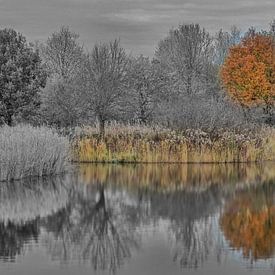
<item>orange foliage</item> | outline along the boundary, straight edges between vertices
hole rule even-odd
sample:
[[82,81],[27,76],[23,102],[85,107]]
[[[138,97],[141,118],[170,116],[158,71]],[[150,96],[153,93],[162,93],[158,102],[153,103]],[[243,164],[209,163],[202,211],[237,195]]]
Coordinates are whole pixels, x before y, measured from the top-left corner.
[[221,77],[224,85],[230,96],[244,106],[248,106],[265,103],[272,104],[274,103],[275,93],[271,86],[274,84],[274,75],[275,65],[272,56],[272,37],[267,35],[259,34],[254,34],[244,38],[239,45],[234,46],[230,49],[229,54],[221,70]]
[[242,250],[244,257],[249,258],[253,260],[269,258],[274,255],[275,241],[275,206],[265,203],[263,198],[262,203],[258,204],[256,197],[247,196],[247,194],[242,194],[240,197],[230,202],[220,220],[221,228],[226,238],[229,242],[231,246],[238,250]]

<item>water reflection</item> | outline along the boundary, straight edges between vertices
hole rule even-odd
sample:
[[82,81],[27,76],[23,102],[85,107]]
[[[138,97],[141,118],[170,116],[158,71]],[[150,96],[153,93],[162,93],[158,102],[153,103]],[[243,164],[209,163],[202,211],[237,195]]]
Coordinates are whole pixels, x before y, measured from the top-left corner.
[[121,266],[125,259],[131,257],[131,250],[138,247],[138,235],[135,231],[137,220],[131,219],[131,215],[136,211],[136,208],[130,208],[119,198],[109,197],[105,195],[104,185],[99,184],[95,186],[79,186],[78,190],[73,193],[70,199],[70,204],[64,209],[45,219],[43,224],[48,231],[52,233],[47,236],[45,240],[48,246],[49,253],[55,258],[64,262],[69,262],[73,260],[90,261],[95,270],[99,269],[108,270],[114,273],[120,265]]
[[92,269],[115,273],[127,262],[135,261],[135,255],[141,253],[145,240],[153,239],[156,232],[161,232],[170,253],[170,260],[183,268],[200,268],[208,261],[209,257],[215,257],[219,263],[225,256],[234,257],[234,250],[241,253],[245,262],[248,258],[251,264],[263,259],[272,261],[275,249],[275,188],[274,184],[275,174],[274,164],[270,163],[263,166],[257,165],[127,165],[80,165],[78,172],[62,177],[24,183],[2,184],[0,188],[0,260],[17,262],[17,255],[28,254],[28,248],[42,247],[52,261],[68,265],[76,262],[81,265],[89,265]]
[[31,181],[22,181],[10,183],[1,183],[0,188],[0,258],[5,261],[15,261],[17,255],[22,254],[24,250],[24,245],[27,244],[38,241],[39,233],[40,235],[39,223],[42,218],[52,214],[59,209],[65,206],[68,200],[68,193],[69,185],[65,178],[55,177],[57,178],[45,179],[34,179]]
[[215,221],[215,215],[217,211],[222,203],[222,197],[219,189],[215,186],[214,186],[202,192],[192,192],[180,191],[169,194],[155,194],[151,196],[151,215],[168,220],[170,225],[169,228],[169,232],[173,247],[173,257],[174,261],[178,261],[182,267],[191,267],[196,268],[206,260],[211,250],[215,248],[213,240],[214,236],[213,232]]
[[267,259],[274,256],[275,242],[275,204],[274,200],[275,188],[274,184],[265,183],[261,186],[256,186],[250,189],[239,192],[237,196],[232,197],[227,203],[225,207],[224,212],[220,220],[221,228],[226,238],[232,247],[241,251],[244,257],[249,259],[253,262],[259,259]]
[[196,192],[203,191],[215,185],[219,186],[223,189],[240,187],[266,181],[275,178],[275,163],[265,163],[264,165],[246,164],[240,163],[238,164],[191,164],[187,165],[175,164],[160,164],[156,165],[152,164],[124,165],[81,165],[79,169],[79,180],[87,184],[91,184],[99,182],[122,186],[124,188],[148,190],[165,192],[169,192],[179,190],[191,191]]
[[13,223],[9,222],[6,224],[2,222],[0,224],[0,258],[5,261],[10,261],[14,262],[17,255],[23,253],[23,249],[25,244],[33,240],[37,241],[39,233],[38,225],[36,221],[32,221],[34,222],[29,222],[21,225],[17,225]]
[[[151,220],[165,219],[169,221],[169,227],[167,233],[170,237],[170,244],[172,248],[173,260],[179,262],[182,267],[196,268],[202,265],[211,253],[220,261],[227,241],[233,249],[242,250],[244,257],[253,260],[270,258],[273,254],[275,246],[273,239],[275,235],[275,225],[273,218],[275,206],[273,201],[265,197],[265,204],[269,200],[269,205],[262,205],[261,219],[255,224],[263,228],[257,229],[254,224],[250,223],[251,215],[248,224],[252,232],[249,232],[243,222],[236,223],[235,219],[240,219],[240,211],[232,211],[232,206],[236,208],[238,204],[242,208],[241,212],[248,213],[246,204],[247,200],[241,195],[245,193],[254,194],[250,204],[257,204],[261,196],[260,191],[272,197],[275,191],[272,185],[275,178],[274,163],[268,163],[264,165],[247,164],[219,165],[148,165],[124,166],[108,165],[80,166],[80,180],[87,184],[103,183],[110,188],[116,187],[126,189],[131,193],[135,192],[137,199],[150,206],[149,216]],[[233,234],[239,239],[239,243],[232,238]],[[261,236],[257,230],[262,230]],[[224,213],[220,219],[220,212]],[[240,235],[238,230],[243,230]],[[250,233],[250,237],[245,236]],[[247,242],[245,237],[249,238]]]

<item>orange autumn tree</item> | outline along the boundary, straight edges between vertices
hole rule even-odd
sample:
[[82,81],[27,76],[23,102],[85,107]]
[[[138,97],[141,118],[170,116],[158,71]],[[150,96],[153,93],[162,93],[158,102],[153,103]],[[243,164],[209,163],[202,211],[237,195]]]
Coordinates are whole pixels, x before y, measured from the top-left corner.
[[272,88],[274,84],[274,77],[275,63],[273,59],[272,47],[273,45],[272,35],[265,33],[256,33],[252,31],[242,39],[241,43],[231,48],[224,64],[221,69],[221,77],[225,88],[230,96],[235,100],[240,103],[242,107],[249,107],[259,105],[270,106],[274,104],[275,92]]

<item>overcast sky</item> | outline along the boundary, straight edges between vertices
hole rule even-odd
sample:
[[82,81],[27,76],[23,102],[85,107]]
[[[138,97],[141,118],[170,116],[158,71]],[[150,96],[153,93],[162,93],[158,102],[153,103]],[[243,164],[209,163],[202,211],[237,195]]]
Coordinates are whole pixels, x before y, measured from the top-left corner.
[[98,41],[107,41],[119,37],[124,47],[130,52],[134,54],[142,54],[152,56],[159,40],[165,37],[171,27],[176,27],[181,23],[199,23],[213,33],[220,28],[228,29],[233,24],[240,26],[244,31],[247,27],[252,25],[258,28],[267,28],[270,21],[275,18],[275,0],[160,0],[0,0],[0,28],[12,27],[21,32],[31,41],[37,40],[44,41],[54,31],[58,30],[61,25],[67,25],[74,31],[80,34],[80,38],[85,44],[86,48],[90,48]]

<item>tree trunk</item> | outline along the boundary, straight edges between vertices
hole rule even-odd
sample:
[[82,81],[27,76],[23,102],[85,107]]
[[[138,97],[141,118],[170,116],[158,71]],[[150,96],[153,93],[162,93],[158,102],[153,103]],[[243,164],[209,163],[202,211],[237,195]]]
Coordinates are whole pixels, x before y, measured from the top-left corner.
[[98,210],[102,208],[102,210],[103,208],[105,212],[106,211],[105,200],[104,188],[105,187],[101,186],[100,191],[100,196],[98,202],[96,204],[95,209]]
[[105,120],[103,119],[99,119],[99,124],[100,138],[103,139],[105,135]]
[[192,93],[192,77],[191,72],[188,71],[187,74],[186,85],[186,89],[187,95],[191,95]]
[[145,113],[146,113],[142,105],[140,112],[140,114],[139,118],[140,122],[144,125],[146,125],[147,121],[147,119]]
[[265,120],[265,123],[271,125],[272,123],[273,114],[272,105],[268,102],[266,102],[265,106],[263,108],[264,115],[265,113],[267,116]]
[[242,105],[242,109],[244,116],[245,122],[249,122],[249,108],[247,107]]
[[8,126],[12,126],[12,115],[10,115],[8,114],[5,122],[6,122]]

